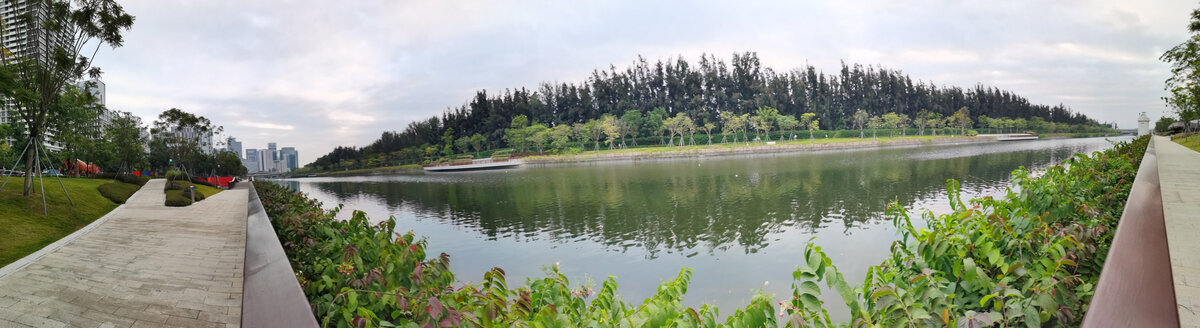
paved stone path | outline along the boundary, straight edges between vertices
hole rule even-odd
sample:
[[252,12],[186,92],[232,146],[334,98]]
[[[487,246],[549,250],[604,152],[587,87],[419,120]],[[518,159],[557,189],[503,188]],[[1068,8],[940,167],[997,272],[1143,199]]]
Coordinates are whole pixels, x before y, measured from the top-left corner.
[[188,207],[174,208],[164,207],[163,180],[155,179],[148,183],[111,217],[91,231],[22,269],[0,279],[0,327],[236,327],[240,325],[247,202],[247,191],[244,187],[225,191]]
[[1176,297],[1181,326],[1186,327],[1200,327],[1200,154],[1163,137],[1154,137],[1157,159],[1159,164],[1160,186],[1162,194],[1163,208]]

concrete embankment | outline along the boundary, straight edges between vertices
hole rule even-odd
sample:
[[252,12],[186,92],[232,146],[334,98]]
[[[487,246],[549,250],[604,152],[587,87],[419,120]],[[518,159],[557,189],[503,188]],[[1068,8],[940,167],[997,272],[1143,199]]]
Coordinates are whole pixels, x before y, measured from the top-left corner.
[[526,164],[552,164],[620,160],[634,160],[680,158],[754,154],[841,150],[929,145],[941,145],[996,142],[996,138],[956,137],[938,138],[867,139],[860,141],[838,142],[790,142],[772,145],[763,143],[731,143],[727,146],[715,145],[698,149],[690,149],[655,151],[647,151],[635,150],[572,155],[542,156],[529,157],[524,159]]

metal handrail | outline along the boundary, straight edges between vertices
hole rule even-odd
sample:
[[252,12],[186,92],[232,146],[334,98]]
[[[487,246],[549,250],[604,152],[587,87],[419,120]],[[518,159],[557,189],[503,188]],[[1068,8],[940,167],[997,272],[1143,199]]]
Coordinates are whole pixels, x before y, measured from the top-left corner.
[[1158,165],[1152,141],[1145,153],[1117,228],[1094,294],[1081,327],[1180,327],[1164,219]]
[[236,188],[248,188],[247,229],[243,282],[242,314],[241,327],[319,327],[306,297],[299,285],[298,281],[252,183],[243,183]]

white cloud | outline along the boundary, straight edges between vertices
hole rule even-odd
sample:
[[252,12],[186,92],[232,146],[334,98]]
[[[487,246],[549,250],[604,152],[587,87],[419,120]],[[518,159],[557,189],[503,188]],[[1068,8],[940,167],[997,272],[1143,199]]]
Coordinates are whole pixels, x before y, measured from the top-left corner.
[[238,125],[241,126],[260,129],[287,130],[289,131],[294,130],[294,126],[259,122],[243,121],[238,121]]

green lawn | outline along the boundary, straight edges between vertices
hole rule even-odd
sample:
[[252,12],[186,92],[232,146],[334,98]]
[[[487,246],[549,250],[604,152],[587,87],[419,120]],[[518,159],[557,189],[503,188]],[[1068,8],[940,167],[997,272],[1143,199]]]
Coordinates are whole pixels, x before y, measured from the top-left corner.
[[119,205],[99,194],[98,187],[114,180],[75,178],[63,178],[62,181],[75,205],[71,207],[57,179],[45,179],[44,184],[49,215],[43,215],[41,187],[34,178],[34,190],[29,197],[22,196],[23,179],[19,177],[12,177],[0,192],[0,237],[0,265],[6,265],[23,257],[85,226],[109,212]]
[[1188,137],[1185,137],[1173,140],[1180,144],[1195,151],[1200,152],[1200,136],[1192,136]]
[[[863,142],[873,142],[878,141],[886,144],[891,141],[906,139],[928,140],[950,138],[966,138],[960,135],[916,136],[879,137],[874,139],[868,130],[865,138],[825,138],[790,140],[781,141],[775,140],[769,140],[776,143],[772,146],[764,142],[757,142],[740,140],[737,142],[719,143],[720,139],[714,139],[713,144],[707,144],[707,136],[703,139],[697,138],[697,144],[685,146],[671,146],[659,145],[625,148],[627,149],[603,149],[603,143],[601,143],[602,150],[590,150],[575,154],[553,155],[554,154],[530,156],[529,159],[564,158],[581,155],[635,154],[640,153],[644,154],[666,152],[689,151],[696,151],[712,149],[728,149],[744,147],[769,147],[793,145],[826,144]],[[593,145],[589,144],[589,149]]]

